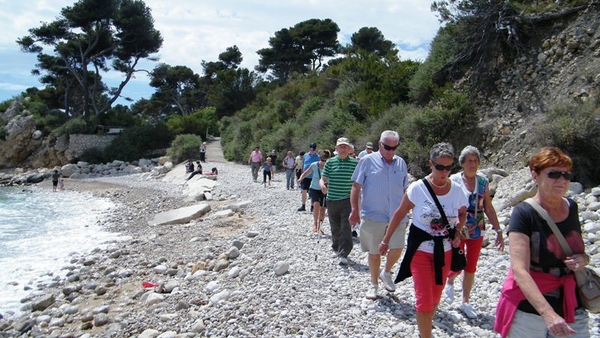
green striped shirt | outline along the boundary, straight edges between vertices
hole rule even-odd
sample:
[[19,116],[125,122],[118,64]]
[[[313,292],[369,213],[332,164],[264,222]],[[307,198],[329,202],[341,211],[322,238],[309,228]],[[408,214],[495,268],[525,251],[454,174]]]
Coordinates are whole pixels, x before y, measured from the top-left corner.
[[321,176],[327,178],[328,185],[327,196],[327,200],[331,200],[334,201],[346,199],[350,197],[350,193],[353,183],[352,176],[358,163],[356,159],[349,156],[343,160],[337,156],[330,159],[325,163]]

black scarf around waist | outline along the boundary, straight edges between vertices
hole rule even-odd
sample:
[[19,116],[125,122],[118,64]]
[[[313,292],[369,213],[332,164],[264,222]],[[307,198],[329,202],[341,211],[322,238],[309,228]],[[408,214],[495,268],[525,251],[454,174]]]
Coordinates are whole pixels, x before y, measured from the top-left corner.
[[433,236],[417,227],[411,224],[407,241],[407,245],[405,254],[401,263],[399,271],[394,282],[397,283],[412,276],[410,265],[413,257],[419,247],[424,241],[433,240],[434,242],[434,254],[433,252],[434,259],[435,281],[437,285],[443,285],[442,269],[445,264],[445,256],[443,240],[450,236]]

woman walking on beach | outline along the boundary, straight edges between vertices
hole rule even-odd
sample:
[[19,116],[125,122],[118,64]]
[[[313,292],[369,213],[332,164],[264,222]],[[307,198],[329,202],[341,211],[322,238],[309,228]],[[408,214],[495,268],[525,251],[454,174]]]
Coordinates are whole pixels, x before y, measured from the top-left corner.
[[[412,208],[414,221],[410,227],[406,250],[396,282],[412,276],[415,290],[417,324],[421,338],[431,338],[433,319],[438,306],[447,276],[450,270],[452,258],[452,247],[457,247],[460,243],[460,234],[466,220],[467,198],[459,186],[448,178],[449,174],[453,167],[454,149],[449,143],[438,143],[430,149],[429,164],[432,171],[426,178],[417,181],[410,185],[399,206],[392,217],[382,241],[379,245],[379,253],[384,256],[388,250],[388,244],[397,227]],[[438,205],[442,206],[441,210]]]
[[330,150],[323,150],[319,152],[320,160],[311,164],[307,170],[303,173],[301,175],[298,180],[298,185],[307,176],[311,173],[313,173],[309,191],[309,196],[313,204],[313,225],[312,232],[320,231],[321,234],[324,234],[321,228],[322,223],[324,220],[326,209],[326,196],[322,191],[320,187],[319,182],[324,165],[327,160],[330,156]]
[[[568,189],[572,175],[572,160],[558,148],[546,147],[534,154],[529,161],[529,167],[533,180],[537,186],[537,192],[534,197],[516,205],[511,215],[508,231],[510,259],[511,265],[497,306],[494,330],[504,337],[590,337],[588,325],[588,312],[583,308],[578,296],[574,273],[583,271],[589,260],[582,237],[577,203],[572,199],[564,197]],[[567,249],[560,244],[559,235],[566,241]]]
[[[462,172],[453,175],[449,178],[461,187],[462,191],[468,197],[467,220],[464,228],[469,231],[467,238],[461,241],[460,247],[466,254],[467,265],[464,270],[462,285],[462,303],[459,309],[469,318],[476,318],[477,314],[469,302],[472,288],[474,283],[476,268],[483,242],[485,226],[484,211],[496,233],[495,244],[500,250],[504,250],[504,241],[496,213],[491,201],[488,178],[477,174],[480,162],[480,152],[476,147],[466,146],[459,155],[459,163],[464,168]],[[447,284],[444,290],[444,297],[447,303],[451,304],[454,299],[454,280],[461,273],[451,271],[448,276]]]

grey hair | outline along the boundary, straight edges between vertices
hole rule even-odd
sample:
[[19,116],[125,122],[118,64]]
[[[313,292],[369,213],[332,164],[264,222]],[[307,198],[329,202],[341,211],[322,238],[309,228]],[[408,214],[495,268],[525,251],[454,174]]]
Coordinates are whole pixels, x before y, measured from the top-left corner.
[[459,162],[462,166],[466,160],[467,155],[475,155],[477,158],[479,162],[480,160],[480,154],[479,150],[475,147],[470,145],[467,145],[461,152],[459,156]]
[[449,143],[444,142],[442,143],[438,143],[431,147],[430,152],[430,160],[433,161],[440,157],[449,157],[454,158],[454,150],[453,146]]
[[380,140],[378,141],[382,142],[385,140],[395,141],[399,141],[399,134],[395,131],[390,130],[386,130],[381,133]]

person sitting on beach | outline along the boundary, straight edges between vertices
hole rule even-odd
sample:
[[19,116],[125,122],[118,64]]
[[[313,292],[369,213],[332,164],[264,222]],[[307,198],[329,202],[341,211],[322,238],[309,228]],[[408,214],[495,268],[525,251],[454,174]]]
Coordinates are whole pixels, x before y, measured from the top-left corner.
[[186,180],[190,180],[191,178],[197,174],[202,174],[202,166],[199,160],[198,162],[197,160],[196,165],[196,170],[193,172],[191,174]]
[[192,160],[190,159],[189,159],[187,164],[186,165],[186,173],[193,173],[195,170],[194,164]]

